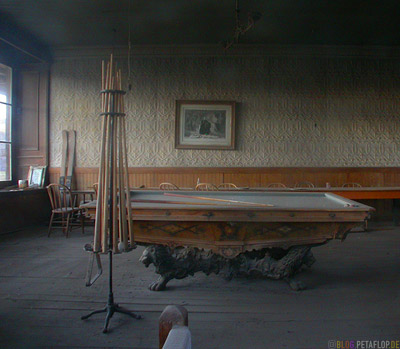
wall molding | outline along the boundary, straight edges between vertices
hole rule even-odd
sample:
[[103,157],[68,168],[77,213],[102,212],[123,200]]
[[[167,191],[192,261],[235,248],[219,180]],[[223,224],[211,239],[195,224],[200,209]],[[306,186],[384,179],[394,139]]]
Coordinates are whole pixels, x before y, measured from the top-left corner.
[[[318,173],[322,171],[331,173],[344,172],[390,172],[398,172],[400,176],[400,167],[129,167],[129,173],[147,173],[151,172],[156,173],[187,173],[200,172],[231,173],[263,173],[267,172],[276,173],[290,173],[296,171],[305,171]],[[92,173],[98,171],[98,167],[78,167],[74,169],[75,173]],[[60,167],[52,167],[48,169],[50,173],[57,173],[60,171]]]
[[[225,51],[221,45],[141,45],[131,46],[131,58],[148,57],[246,57],[268,56],[272,57],[276,56],[297,57],[368,57],[372,58],[393,59],[400,57],[400,47],[372,46],[347,46],[325,45],[267,45],[245,44],[238,44]],[[78,47],[59,47],[54,49],[53,53],[53,57],[55,61],[80,58],[107,58],[113,51],[116,58],[127,58],[128,54],[128,46],[122,46],[111,47],[107,46]]]

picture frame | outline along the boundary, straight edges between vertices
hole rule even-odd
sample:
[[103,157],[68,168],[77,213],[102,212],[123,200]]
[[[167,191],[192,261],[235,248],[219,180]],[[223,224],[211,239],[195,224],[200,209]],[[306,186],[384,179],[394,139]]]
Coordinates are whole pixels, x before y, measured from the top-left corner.
[[30,166],[29,172],[28,175],[28,186],[31,187],[43,187],[44,185],[46,170],[47,166]]
[[236,101],[211,101],[189,100],[176,100],[175,130],[175,148],[180,149],[197,149],[220,150],[235,150],[235,117]]

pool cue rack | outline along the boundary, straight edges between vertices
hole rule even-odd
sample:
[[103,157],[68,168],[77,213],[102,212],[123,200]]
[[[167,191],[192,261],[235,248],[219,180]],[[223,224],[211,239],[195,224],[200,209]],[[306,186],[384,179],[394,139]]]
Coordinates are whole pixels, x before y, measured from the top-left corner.
[[104,61],[102,65],[102,82],[101,99],[102,111],[100,115],[103,119],[102,126],[102,138],[98,193],[97,200],[95,230],[94,235],[93,252],[97,257],[99,253],[108,253],[109,261],[109,291],[107,305],[102,309],[93,311],[87,315],[81,317],[82,320],[87,319],[93,315],[105,312],[106,316],[103,333],[108,332],[109,322],[115,312],[128,315],[136,319],[141,319],[141,316],[123,308],[114,302],[113,287],[113,253],[128,251],[135,247],[132,225],[131,214],[130,193],[128,179],[128,169],[123,98],[125,93],[122,89],[120,70],[116,71],[112,54],[105,70]]

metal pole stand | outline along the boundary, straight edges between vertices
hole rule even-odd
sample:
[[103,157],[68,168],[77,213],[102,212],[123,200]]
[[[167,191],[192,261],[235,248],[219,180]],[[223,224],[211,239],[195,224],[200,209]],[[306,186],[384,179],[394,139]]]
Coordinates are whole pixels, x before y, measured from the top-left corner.
[[110,270],[109,281],[109,291],[107,305],[102,309],[93,311],[87,315],[81,317],[82,320],[88,319],[90,317],[95,314],[102,313],[106,313],[105,324],[104,323],[103,333],[108,333],[108,328],[109,322],[115,312],[125,314],[130,316],[136,319],[142,319],[142,315],[138,315],[131,311],[125,309],[114,302],[114,298],[112,288],[112,251],[110,248],[109,253],[109,266]]

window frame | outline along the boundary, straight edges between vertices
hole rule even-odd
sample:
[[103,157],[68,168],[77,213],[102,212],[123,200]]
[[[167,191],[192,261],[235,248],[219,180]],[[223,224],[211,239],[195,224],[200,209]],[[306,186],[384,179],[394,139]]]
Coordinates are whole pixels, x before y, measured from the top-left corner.
[[9,186],[13,184],[15,176],[14,157],[15,153],[14,134],[14,127],[15,105],[16,107],[15,98],[15,68],[11,65],[4,61],[0,60],[0,64],[1,64],[11,69],[11,84],[10,89],[11,93],[10,98],[10,103],[2,102],[0,100],[0,104],[8,106],[11,108],[10,119],[10,131],[9,140],[7,141],[0,140],[0,144],[10,144],[10,160],[9,167],[10,165],[9,171],[10,179],[4,181],[0,180],[0,189]]

